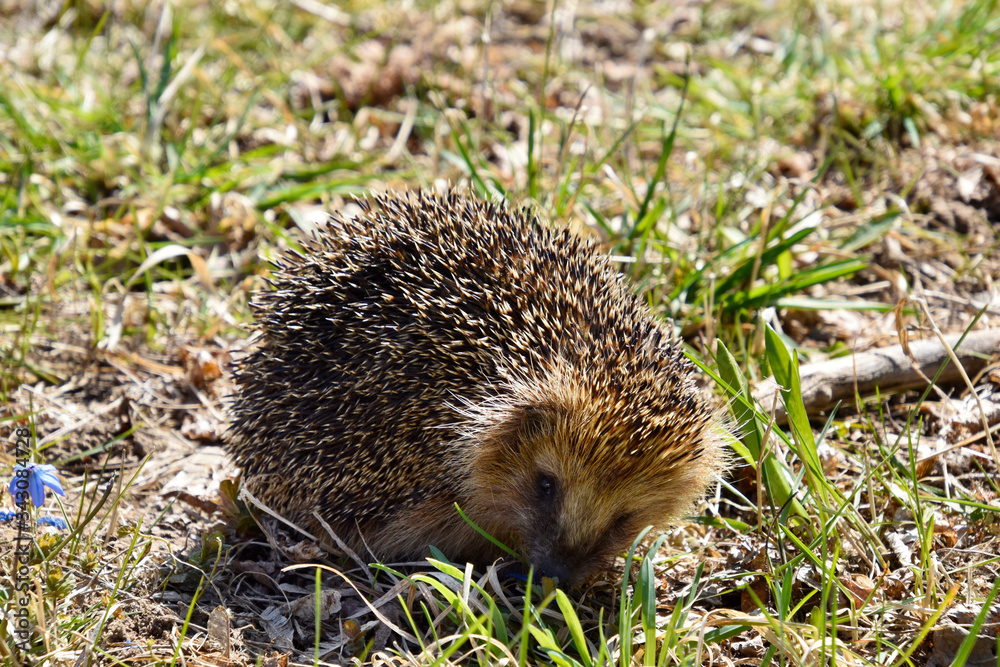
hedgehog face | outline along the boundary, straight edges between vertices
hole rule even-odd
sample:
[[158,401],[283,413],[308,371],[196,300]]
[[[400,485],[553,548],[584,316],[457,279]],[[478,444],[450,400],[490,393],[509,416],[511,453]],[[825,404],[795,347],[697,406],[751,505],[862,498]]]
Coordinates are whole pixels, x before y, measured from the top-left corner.
[[[521,490],[517,495],[522,507],[513,515],[521,519],[515,529],[523,553],[534,566],[538,575],[551,577],[570,587],[578,586],[594,571],[608,565],[613,558],[628,547],[650,516],[648,509],[639,505],[640,499],[619,494],[607,494],[603,489],[608,473],[585,466],[567,466],[559,455],[560,443],[551,440],[533,442],[530,447],[538,454],[517,483]],[[651,520],[658,523],[662,516]]]
[[[511,411],[506,422],[479,443],[471,481],[472,500],[484,527],[497,535],[511,535],[539,575],[556,578],[569,587],[577,586],[627,548],[646,525],[659,526],[685,510],[703,488],[704,471],[697,465],[676,465],[657,454],[661,451],[655,442],[636,443],[633,429],[601,429],[600,416],[583,410],[535,406]],[[690,443],[693,452],[700,446],[697,442]]]

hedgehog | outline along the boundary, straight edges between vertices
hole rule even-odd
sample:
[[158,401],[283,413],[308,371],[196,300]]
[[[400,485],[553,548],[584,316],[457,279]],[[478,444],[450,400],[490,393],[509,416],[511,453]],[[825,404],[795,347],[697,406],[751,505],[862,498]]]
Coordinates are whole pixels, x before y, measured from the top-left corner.
[[302,247],[275,262],[268,289],[254,297],[258,340],[236,369],[228,447],[248,489],[268,507],[331,543],[325,525],[354,552],[394,562],[427,556],[432,545],[451,559],[485,565],[504,555],[469,522],[520,554],[541,574],[573,588],[613,562],[646,526],[663,527],[689,509],[719,474],[726,426],[696,384],[695,370],[673,335],[634,294],[622,274],[594,242],[542,224],[530,213],[452,191],[378,195],[360,202],[356,217],[335,216]]

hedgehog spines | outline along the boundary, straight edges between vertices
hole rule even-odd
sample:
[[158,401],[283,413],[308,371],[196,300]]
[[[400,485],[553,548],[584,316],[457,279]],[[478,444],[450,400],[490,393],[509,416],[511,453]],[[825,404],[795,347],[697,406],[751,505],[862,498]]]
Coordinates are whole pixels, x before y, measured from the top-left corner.
[[[315,508],[350,546],[369,545],[380,558],[410,558],[428,544],[456,549],[455,558],[491,559],[497,553],[451,510],[457,501],[478,524],[521,549],[536,565],[575,580],[599,565],[648,522],[658,525],[684,511],[703,491],[722,463],[718,419],[691,382],[692,368],[671,335],[630,292],[623,278],[589,240],[542,226],[532,215],[451,193],[444,195],[377,196],[361,203],[357,218],[338,218],[304,246],[304,253],[279,259],[271,278],[272,289],[254,302],[263,336],[235,375],[239,391],[233,405],[230,450],[248,482],[271,507],[315,527]],[[278,486],[253,480],[277,470],[285,476]]]

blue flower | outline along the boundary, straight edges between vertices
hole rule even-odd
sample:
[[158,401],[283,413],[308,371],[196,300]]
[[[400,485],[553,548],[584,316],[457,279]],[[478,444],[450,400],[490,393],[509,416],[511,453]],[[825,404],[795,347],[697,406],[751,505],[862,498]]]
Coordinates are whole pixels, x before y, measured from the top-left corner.
[[39,508],[45,501],[45,486],[61,497],[66,495],[57,476],[54,465],[29,463],[26,467],[19,464],[14,467],[14,477],[10,483],[9,490],[15,501],[19,500],[17,493],[24,490],[23,483],[19,484],[23,479],[27,478],[27,490],[34,505]]
[[50,526],[60,530],[66,530],[68,526],[65,520],[59,517],[41,517],[37,519],[37,525]]
[[[39,517],[36,524],[43,526],[51,526],[60,530],[65,530],[69,527],[65,520],[59,517]],[[14,510],[0,510],[0,523],[10,523],[19,517],[19,512]]]

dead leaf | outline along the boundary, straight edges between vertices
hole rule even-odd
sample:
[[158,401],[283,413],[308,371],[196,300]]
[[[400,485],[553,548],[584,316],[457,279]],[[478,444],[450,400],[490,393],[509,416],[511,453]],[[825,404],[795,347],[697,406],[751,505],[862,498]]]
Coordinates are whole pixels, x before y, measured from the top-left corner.
[[[316,595],[312,594],[299,598],[290,605],[291,614],[302,623],[311,625],[314,621],[316,608]],[[321,621],[328,620],[332,614],[339,612],[341,608],[341,595],[339,591],[333,590],[321,590],[319,610]]]
[[230,657],[231,647],[231,631],[230,620],[228,612],[224,607],[220,605],[215,608],[209,615],[208,624],[207,628],[209,639],[216,642],[222,647],[223,654],[227,660]]

